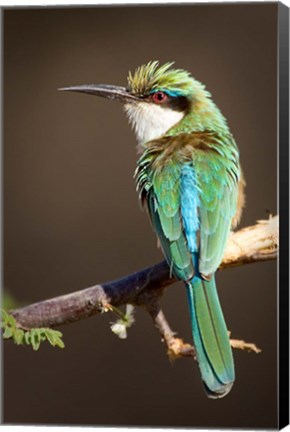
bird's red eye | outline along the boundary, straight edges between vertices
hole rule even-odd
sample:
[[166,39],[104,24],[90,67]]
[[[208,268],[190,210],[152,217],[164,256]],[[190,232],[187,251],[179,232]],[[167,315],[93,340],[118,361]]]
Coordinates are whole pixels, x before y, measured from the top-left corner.
[[159,92],[155,92],[152,96],[152,99],[155,103],[160,104],[164,103],[167,99],[168,96],[163,92],[161,91],[157,91]]

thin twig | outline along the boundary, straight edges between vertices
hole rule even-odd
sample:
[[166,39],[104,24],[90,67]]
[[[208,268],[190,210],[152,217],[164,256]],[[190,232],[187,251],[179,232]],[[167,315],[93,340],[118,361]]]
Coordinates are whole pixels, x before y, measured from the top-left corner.
[[173,332],[162,310],[161,310],[159,301],[156,301],[156,303],[150,305],[150,307],[146,306],[147,311],[151,316],[156,327],[160,334],[162,342],[164,342],[167,348],[167,353],[170,359],[173,360],[179,357],[194,357],[194,348],[189,344],[182,342],[184,341],[176,336],[175,332]]

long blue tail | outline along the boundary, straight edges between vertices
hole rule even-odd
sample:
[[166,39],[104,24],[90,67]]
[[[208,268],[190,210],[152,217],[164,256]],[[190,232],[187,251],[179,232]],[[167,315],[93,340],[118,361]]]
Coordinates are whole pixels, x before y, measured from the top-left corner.
[[220,398],[228,394],[232,387],[235,377],[233,358],[227,329],[219,301],[216,288],[214,276],[209,282],[196,277],[192,281],[187,284],[187,291],[190,310],[193,338],[196,355],[205,389],[209,397],[214,398]]

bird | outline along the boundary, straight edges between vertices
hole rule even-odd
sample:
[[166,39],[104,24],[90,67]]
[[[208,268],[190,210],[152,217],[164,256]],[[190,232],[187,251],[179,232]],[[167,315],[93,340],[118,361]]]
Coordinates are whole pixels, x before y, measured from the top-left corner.
[[229,335],[216,288],[215,274],[222,260],[229,234],[239,221],[245,201],[244,192],[245,183],[240,164],[239,150],[225,118],[213,100],[210,92],[185,69],[174,68],[174,61],[161,64],[156,60],[141,65],[128,75],[126,87],[104,84],[86,84],[61,88],[60,90],[78,92],[103,97],[121,102],[136,136],[138,160],[135,175],[138,195],[143,207],[147,210],[154,231],[170,269],[170,274],[184,283],[186,287],[195,355],[206,394],[209,398],[218,399],[229,394],[235,380],[235,368]]

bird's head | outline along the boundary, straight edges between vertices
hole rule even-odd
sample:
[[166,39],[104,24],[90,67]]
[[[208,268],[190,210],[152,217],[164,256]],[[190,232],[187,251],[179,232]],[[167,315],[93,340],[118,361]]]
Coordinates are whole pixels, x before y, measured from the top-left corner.
[[147,142],[153,139],[159,138],[176,125],[193,109],[193,105],[204,104],[209,98],[210,94],[205,89],[203,85],[197,81],[185,70],[172,68],[173,63],[166,63],[160,66],[158,61],[152,61],[137,68],[134,73],[129,72],[128,79],[128,87],[122,87],[104,84],[94,85],[96,84],[67,87],[60,90],[75,91],[99,96],[122,102],[126,112],[136,134],[138,142],[142,145]]

